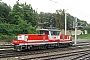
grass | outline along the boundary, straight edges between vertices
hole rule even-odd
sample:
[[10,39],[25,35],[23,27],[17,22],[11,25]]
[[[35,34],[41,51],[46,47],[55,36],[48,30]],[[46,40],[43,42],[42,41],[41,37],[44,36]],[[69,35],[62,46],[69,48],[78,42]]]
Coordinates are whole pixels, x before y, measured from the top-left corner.
[[11,42],[13,38],[13,34],[12,36],[0,34],[0,41],[5,41],[3,42],[7,41],[5,42]]
[[90,34],[81,34],[83,35],[78,35],[78,38],[81,39],[90,39]]

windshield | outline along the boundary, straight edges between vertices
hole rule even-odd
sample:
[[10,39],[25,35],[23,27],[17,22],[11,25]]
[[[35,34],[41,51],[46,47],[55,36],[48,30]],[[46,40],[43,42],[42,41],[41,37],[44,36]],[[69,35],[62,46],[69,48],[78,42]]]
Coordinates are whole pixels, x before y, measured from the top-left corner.
[[60,31],[51,31],[51,35],[60,35]]

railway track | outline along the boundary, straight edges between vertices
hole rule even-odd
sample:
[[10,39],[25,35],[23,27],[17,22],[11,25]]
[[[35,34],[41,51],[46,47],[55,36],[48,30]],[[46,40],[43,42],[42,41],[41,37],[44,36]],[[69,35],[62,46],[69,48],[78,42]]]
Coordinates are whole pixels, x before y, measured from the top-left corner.
[[[52,49],[41,49],[39,50],[38,48],[37,50],[32,50],[32,51],[22,51],[22,52],[15,52],[14,50],[2,50],[0,51],[0,60],[2,59],[6,59],[6,58],[10,60],[11,57],[11,60],[12,60],[13,57],[16,60],[16,59],[21,59],[21,60],[28,59],[29,60],[29,59],[46,59],[47,60],[47,59],[62,59],[62,57],[69,57],[69,56],[72,57],[72,60],[77,59],[79,58],[79,56],[76,56],[80,54],[81,55],[83,53],[83,55],[81,56],[80,57],[83,57],[84,58],[83,56],[86,56],[86,59],[87,57],[90,57],[90,53],[89,53],[90,50],[89,48],[90,48],[90,43],[85,43],[85,44],[77,44],[77,45],[74,45],[71,47],[66,48],[64,47],[64,48],[56,48],[54,49],[52,48]],[[57,55],[56,53],[58,53]],[[54,55],[56,55],[55,57]],[[50,56],[50,57],[47,56]],[[52,57],[52,58],[49,58]],[[62,53],[62,52],[64,52]],[[67,52],[65,53],[65,52]],[[84,54],[84,53],[86,53]],[[44,57],[42,58],[42,57]],[[78,51],[77,51],[78,50]],[[86,51],[86,52],[85,52]],[[67,53],[68,52],[68,53]],[[70,59],[71,59],[71,58]]]
[[0,49],[11,48],[13,48],[13,45],[0,45]]
[[[31,58],[26,59],[28,60],[57,60],[55,59],[59,60],[77,60],[82,59],[82,57],[85,59],[89,57],[90,55],[90,50],[84,49],[86,50],[80,51],[82,50],[73,51],[66,53],[67,52],[63,53],[61,53],[57,54],[59,53],[53,53],[56,55],[49,54],[51,55],[37,57]],[[69,57],[68,58],[68,59],[65,58]],[[25,59],[21,59],[24,60],[25,60]],[[78,58],[77,56],[78,54]],[[85,55],[86,57],[84,57]],[[80,56],[79,57],[79,55],[80,55]],[[87,55],[88,56],[86,56],[86,55]],[[76,56],[76,57],[75,58],[75,56]],[[62,58],[63,58],[64,59],[62,59]]]
[[70,59],[72,60],[78,60],[76,59],[81,60],[85,60],[86,59],[90,60],[90,50],[86,51],[83,51],[80,55],[80,53],[77,54],[79,55]]

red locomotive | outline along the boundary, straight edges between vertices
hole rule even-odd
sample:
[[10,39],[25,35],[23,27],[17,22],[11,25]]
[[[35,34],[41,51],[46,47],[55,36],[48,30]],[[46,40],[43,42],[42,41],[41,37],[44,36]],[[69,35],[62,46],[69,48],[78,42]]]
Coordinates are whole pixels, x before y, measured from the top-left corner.
[[14,48],[16,51],[20,51],[33,48],[34,46],[38,47],[42,46],[46,47],[51,46],[59,46],[63,44],[64,45],[72,45],[72,40],[71,36],[67,35],[61,35],[61,34],[60,30],[52,29],[39,29],[39,32],[41,33],[37,34],[19,34],[17,40],[13,40]]

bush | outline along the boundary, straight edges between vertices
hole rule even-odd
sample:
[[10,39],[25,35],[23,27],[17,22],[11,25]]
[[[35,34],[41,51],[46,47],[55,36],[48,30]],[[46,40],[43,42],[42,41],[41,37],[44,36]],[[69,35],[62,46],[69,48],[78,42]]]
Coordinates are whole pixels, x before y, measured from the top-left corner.
[[0,39],[3,40],[1,39],[6,39],[10,38],[8,39],[13,38],[11,37],[16,35],[17,36],[19,34],[23,34],[36,33],[36,31],[35,27],[32,27],[29,22],[29,24],[28,24],[25,22],[22,23],[18,25],[10,24],[0,24],[0,35],[1,33]]

